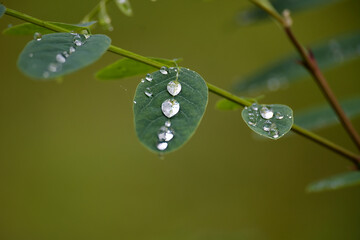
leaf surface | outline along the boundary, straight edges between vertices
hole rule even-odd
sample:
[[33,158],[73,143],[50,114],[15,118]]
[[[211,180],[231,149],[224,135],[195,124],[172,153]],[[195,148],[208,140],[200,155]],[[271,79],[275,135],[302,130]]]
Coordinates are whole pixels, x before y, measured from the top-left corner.
[[242,112],[242,117],[245,122],[254,132],[258,134],[266,137],[275,140],[280,138],[290,131],[293,124],[293,112],[291,108],[285,105],[275,104],[267,105],[254,103],[249,107],[245,107]]
[[360,172],[358,171],[352,171],[354,172],[350,172],[337,175],[324,179],[314,182],[308,185],[307,189],[307,192],[319,192],[339,189],[356,185],[360,185]]
[[[137,87],[134,99],[134,115],[136,134],[142,144],[152,151],[158,153],[166,153],[171,152],[179,148],[185,144],[195,132],[202,118],[206,108],[208,99],[208,89],[206,83],[198,73],[181,67],[178,76],[178,81],[181,85],[181,91],[176,96],[172,96],[167,89],[169,82],[176,82],[177,76],[176,68],[171,68],[167,70],[168,74],[163,74],[159,71],[151,73],[152,81],[143,80]],[[166,114],[170,113],[169,103],[173,109],[172,114],[176,112],[177,102],[180,107],[177,113],[171,117],[167,117],[162,109],[165,105]],[[171,140],[167,141],[164,140],[164,134],[169,138],[172,136]],[[146,75],[148,80],[150,75]]]
[[18,60],[18,67],[24,74],[35,79],[52,79],[71,73],[87,66],[99,59],[109,47],[111,42],[111,39],[104,35],[93,35],[87,39],[86,39],[85,35],[65,33],[55,33],[42,36],[41,40],[33,40],[28,43],[21,53]]
[[[123,58],[109,65],[97,72],[96,76],[98,79],[105,80],[109,80],[120,79],[133,76],[145,74],[149,72],[156,71],[156,68],[153,67],[148,65],[128,58]],[[150,56],[150,60],[151,59],[169,66],[175,66],[175,64],[173,60],[169,60],[160,58],[151,58]]]
[[116,5],[117,5],[121,12],[122,12],[126,15],[128,16],[132,16],[133,14],[132,7],[131,9],[130,1],[128,0],[115,0]]
[[[54,33],[54,31],[48,29],[31,23],[24,23],[22,24],[16,25],[6,29],[3,32],[3,34],[10,35],[32,35],[37,32],[42,34],[43,35],[47,34]],[[48,22],[50,23],[57,26],[64,28],[68,30],[80,33],[82,30],[86,30],[87,28],[88,27],[96,23],[96,21],[91,21],[93,22],[89,22],[80,24],[69,24],[57,22]]]

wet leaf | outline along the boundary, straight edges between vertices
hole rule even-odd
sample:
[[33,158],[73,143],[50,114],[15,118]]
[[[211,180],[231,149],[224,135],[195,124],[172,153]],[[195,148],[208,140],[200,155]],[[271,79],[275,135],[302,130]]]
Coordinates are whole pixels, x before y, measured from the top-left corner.
[[308,185],[307,189],[307,192],[320,192],[324,191],[335,190],[347,187],[358,185],[360,185],[360,172],[358,171],[352,171],[354,172],[350,172],[337,175],[324,179],[314,182]]
[[104,35],[93,35],[86,40],[86,35],[65,33],[54,33],[45,35],[37,40],[33,40],[26,45],[19,57],[18,64],[19,69],[27,76],[37,79],[52,79],[71,73],[87,66],[99,59],[108,48],[110,45],[111,39]]
[[[327,104],[323,104],[325,105],[315,106],[309,109],[304,110],[301,112],[296,112],[295,120],[296,124],[306,129],[311,130],[319,129],[327,127],[339,123],[337,116],[330,106]],[[360,115],[360,97],[354,97],[339,102],[344,110],[346,114],[349,118],[353,118]]]
[[242,107],[238,104],[234,102],[227,99],[220,99],[216,104],[216,108],[220,110],[237,110]]
[[[340,1],[341,0],[272,0],[271,2],[274,7],[277,11],[281,12],[286,9],[288,9],[292,12],[295,12],[308,9],[311,9],[315,7],[328,4],[333,3]],[[268,16],[268,14],[262,10],[256,7],[250,7],[250,8],[246,10],[241,12],[239,15],[239,20],[240,24],[248,24],[253,23],[257,21],[266,19]]]
[[128,16],[132,16],[133,14],[133,13],[129,0],[115,0],[116,5],[117,5],[121,12],[122,12],[126,15]]
[[3,16],[6,11],[6,10],[5,6],[0,3],[0,18]]
[[246,124],[256,133],[271,139],[278,139],[283,136],[290,131],[293,124],[293,112],[291,108],[285,105],[276,104],[268,105],[262,105],[255,103],[248,107],[244,108],[242,112],[242,117]]
[[[43,34],[43,35],[53,33],[55,32],[53,31],[31,23],[23,23],[25,24],[21,24],[13,26],[4,30],[2,34],[11,35],[32,35],[37,32]],[[48,22],[50,23],[57,26],[64,28],[68,30],[76,32],[81,33],[82,30],[87,30],[87,26],[88,27],[96,23],[95,21],[91,21],[93,22],[89,22],[80,24],[70,24],[55,22]]]
[[[249,91],[253,92],[268,89],[266,90],[276,91],[282,87],[301,79],[305,76],[310,76],[303,66],[300,65],[296,62],[301,58],[294,55],[285,58],[275,63],[268,66],[254,74],[234,84],[233,89],[236,92],[242,92]],[[360,31],[352,34],[339,36],[317,45],[316,47],[311,48],[321,70],[325,71],[360,57]]]
[[[138,75],[145,74],[149,72],[156,71],[156,68],[153,67],[148,65],[128,58],[123,58],[109,65],[97,72],[96,76],[98,79],[105,80],[109,80],[120,79],[124,78]],[[173,66],[175,67],[176,65],[173,60],[169,60],[160,58],[153,58],[149,58],[152,59],[156,61],[165,64],[163,65]]]
[[[164,74],[166,69],[154,72],[145,78],[152,81],[144,80],[137,87],[134,99],[134,116],[136,133],[141,143],[145,145],[149,150],[159,153],[166,153],[171,152],[179,148],[185,144],[195,132],[202,118],[206,108],[208,99],[208,91],[206,83],[198,73],[184,68],[180,68],[177,81],[177,68],[172,68],[167,70],[167,74]],[[182,84],[180,88],[177,83]]]

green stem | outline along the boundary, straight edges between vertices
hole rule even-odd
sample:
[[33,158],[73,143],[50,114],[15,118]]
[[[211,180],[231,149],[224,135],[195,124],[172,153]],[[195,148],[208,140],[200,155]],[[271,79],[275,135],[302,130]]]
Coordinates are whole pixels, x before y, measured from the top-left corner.
[[[319,144],[348,159],[352,162],[360,169],[360,157],[330,141],[319,136],[298,126],[293,125],[292,130],[297,133]],[[38,25],[57,32],[70,32],[69,30],[62,28],[52,24],[45,21],[40,20],[30,16],[11,9],[6,8],[6,14],[25,21]],[[165,65],[148,58],[134,53],[115,46],[111,45],[108,50],[108,51],[143,63],[152,66],[156,68],[160,68]],[[253,103],[245,99],[232,94],[229,92],[209,83],[207,83],[208,88],[210,92],[234,102],[244,107],[249,106]]]

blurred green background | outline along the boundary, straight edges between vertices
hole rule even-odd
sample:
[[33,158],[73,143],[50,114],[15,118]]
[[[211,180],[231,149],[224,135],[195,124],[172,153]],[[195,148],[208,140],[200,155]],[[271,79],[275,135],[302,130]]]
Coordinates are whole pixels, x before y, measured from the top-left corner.
[[[305,186],[311,182],[349,169],[349,163],[335,154],[295,134],[276,141],[255,138],[241,118],[240,112],[224,112],[216,110],[214,106],[219,97],[211,94],[206,114],[196,134],[182,149],[161,159],[141,146],[135,135],[132,112],[132,97],[141,77],[117,81],[99,81],[94,78],[95,71],[120,58],[109,52],[97,63],[65,78],[63,83],[33,81],[22,75],[16,68],[17,57],[31,37],[0,36],[1,63],[0,104],[0,239],[9,240],[71,239],[184,240],[234,240],[319,239],[336,240],[340,239],[353,240],[360,238],[360,187],[316,194],[305,194]],[[157,0],[131,0],[134,17],[126,17],[114,7],[109,7],[115,31],[107,33],[116,45],[143,55],[170,58],[183,57],[182,64],[198,72],[209,82],[228,89],[235,81],[294,51],[280,28],[271,20],[248,26],[239,25],[236,20],[240,11],[252,5],[247,1]],[[295,33],[304,44],[309,45],[336,35],[360,29],[360,1],[345,0],[334,4],[293,15]],[[42,19],[72,23],[78,22],[97,4],[97,0],[80,1],[4,0],[3,5]],[[277,92],[268,92],[263,102],[288,104],[296,111],[324,101],[316,85],[309,78]],[[327,72],[326,76],[338,98],[359,94],[360,59]],[[355,147],[339,125],[316,132],[354,151]],[[5,15],[0,21],[0,30],[22,22]],[[360,131],[360,118],[353,121],[356,128]]]

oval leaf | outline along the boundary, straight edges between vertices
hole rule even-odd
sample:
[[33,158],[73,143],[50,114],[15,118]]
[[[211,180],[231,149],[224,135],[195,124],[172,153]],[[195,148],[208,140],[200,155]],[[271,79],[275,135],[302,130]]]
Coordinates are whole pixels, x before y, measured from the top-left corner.
[[[306,129],[311,130],[319,129],[327,127],[339,123],[338,117],[333,110],[328,104],[324,104],[324,105],[312,107],[301,112],[297,112],[295,120],[296,124]],[[360,97],[352,97],[354,98],[347,99],[339,102],[346,114],[349,118],[353,118],[360,115]]]
[[0,3],[0,18],[3,16],[6,11],[6,10],[5,6]]
[[267,137],[271,139],[278,139],[283,136],[288,132],[289,132],[293,124],[293,112],[291,108],[285,105],[274,104],[272,105],[262,105],[255,103],[248,107],[244,108],[242,112],[242,117],[246,124],[255,132],[260,135]]
[[111,42],[111,39],[104,35],[93,35],[89,37],[81,34],[61,33],[55,33],[42,36],[42,39],[38,35],[38,40],[34,40],[28,43],[20,55],[18,61],[18,66],[21,71],[30,77],[37,79],[50,79],[65,75],[78,70],[89,65],[99,59],[108,48]]
[[[236,92],[252,92],[266,89],[272,91],[278,90],[283,86],[285,86],[298,80],[305,76],[309,75],[305,68],[301,66],[297,63],[297,56],[293,55],[278,61],[276,63],[266,67],[262,70],[234,84],[233,89]],[[360,39],[360,32],[339,36],[319,44],[312,48],[313,53],[321,70],[325,71],[342,64],[360,57],[359,45]]]
[[202,77],[196,72],[183,68],[172,68],[168,69],[162,69],[147,75],[146,79],[143,79],[136,89],[134,100],[134,114],[136,134],[141,142],[149,149],[154,152],[161,153],[166,153],[171,152],[179,148],[188,141],[194,133],[200,122],[206,109],[208,98],[208,89],[206,84]]
[[[23,24],[15,25],[15,26],[8,28],[3,31],[3,34],[10,35],[32,35],[37,32],[43,34],[47,34],[54,33],[54,31],[48,29],[34,24],[29,23],[25,23]],[[48,22],[50,23],[57,26],[64,28],[70,31],[78,32],[79,33],[84,30],[87,30],[87,28],[97,22],[93,21],[89,22],[80,24],[70,24],[55,22]]]
[[[96,76],[98,79],[105,80],[109,80],[120,79],[124,78],[138,75],[145,74],[148,72],[156,71],[156,68],[153,67],[148,65],[128,58],[124,58],[119,60],[114,63],[109,65],[97,72]],[[164,65],[173,66],[175,67],[176,65],[173,60],[169,60],[160,58],[151,58],[150,56],[150,60],[151,59],[164,64]]]
[[126,15],[128,16],[132,16],[133,13],[129,0],[115,0],[116,5],[117,5],[121,12],[122,12]]
[[354,171],[352,172],[344,173],[339,175],[333,176],[329,178],[321,180],[318,181],[310,184],[307,188],[307,192],[320,192],[324,191],[335,190],[347,187],[356,185],[360,185],[360,172],[358,171]]

